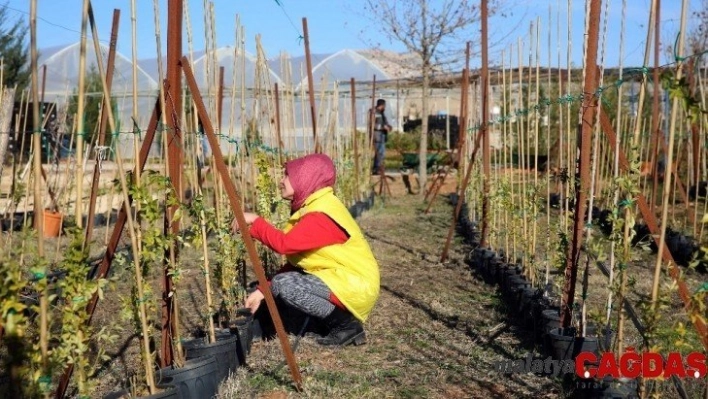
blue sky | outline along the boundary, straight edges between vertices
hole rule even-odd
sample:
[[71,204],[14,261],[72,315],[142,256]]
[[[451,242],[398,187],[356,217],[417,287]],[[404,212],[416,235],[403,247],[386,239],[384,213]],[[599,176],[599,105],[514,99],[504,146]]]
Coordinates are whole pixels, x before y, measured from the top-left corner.
[[[398,51],[405,50],[400,44],[382,38],[370,20],[360,14],[363,1],[356,0],[215,0],[217,46],[234,45],[235,18],[238,13],[246,32],[246,50],[255,54],[255,35],[259,34],[268,57],[275,57],[281,50],[297,56],[304,53],[303,45],[298,38],[301,32],[302,17],[307,17],[312,53],[330,53],[345,48],[357,49],[370,47],[372,43],[380,42],[383,49]],[[509,44],[513,43],[513,63],[516,64],[516,43],[520,36],[524,42],[524,62],[528,63],[529,49],[529,26],[537,17],[541,17],[541,66],[548,65],[548,30],[550,24],[552,65],[557,66],[557,22],[560,18],[561,67],[566,64],[568,0],[514,0],[507,10],[510,15],[504,18],[497,16],[490,21],[492,41],[498,43],[490,52],[490,61],[499,63],[501,49],[509,50]],[[40,48],[72,43],[80,40],[81,0],[38,0],[38,40]],[[650,0],[627,0],[624,65],[638,66],[642,64]],[[118,50],[127,57],[131,57],[131,41],[130,0],[93,0],[101,40],[108,42],[113,8],[121,8],[121,20]],[[138,58],[154,58],[156,53],[153,0],[136,0],[138,29]],[[603,1],[603,16],[605,11],[605,4],[609,4],[607,43],[604,58],[606,67],[619,65],[622,0]],[[572,63],[576,66],[581,65],[585,1],[571,0]],[[677,0],[664,0],[662,7],[662,39],[664,43],[673,42],[678,32],[681,2]],[[189,1],[189,17],[195,34],[194,41],[195,51],[204,47],[204,21],[203,1]],[[9,0],[10,16],[28,20],[29,0]],[[159,0],[164,47],[167,0]],[[479,26],[470,28],[470,35],[478,35]],[[700,0],[691,0],[692,7],[698,7]],[[472,66],[479,66],[479,59],[472,59]],[[662,53],[662,62],[668,62],[670,58]]]

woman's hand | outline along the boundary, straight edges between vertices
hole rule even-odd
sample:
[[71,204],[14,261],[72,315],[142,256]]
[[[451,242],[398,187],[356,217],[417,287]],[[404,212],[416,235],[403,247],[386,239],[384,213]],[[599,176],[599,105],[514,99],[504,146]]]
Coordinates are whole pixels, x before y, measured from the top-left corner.
[[253,292],[246,298],[245,305],[246,308],[250,309],[252,314],[255,314],[259,307],[264,297],[263,293],[258,289]]
[[[255,213],[245,212],[244,215],[245,220],[247,225],[249,225],[253,223],[259,216]],[[236,218],[234,218],[231,227],[234,234],[240,231],[241,229]]]

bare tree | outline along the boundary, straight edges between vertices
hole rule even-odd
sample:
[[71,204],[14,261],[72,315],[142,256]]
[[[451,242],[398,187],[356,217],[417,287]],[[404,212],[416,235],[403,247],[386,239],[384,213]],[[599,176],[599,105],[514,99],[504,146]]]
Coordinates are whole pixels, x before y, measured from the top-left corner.
[[[420,62],[419,66],[422,79],[422,123],[419,154],[420,158],[419,174],[421,187],[425,187],[427,179],[426,156],[428,141],[428,101],[430,81],[434,70],[450,63],[455,56],[461,54],[465,43],[479,35],[472,35],[469,28],[480,19],[479,1],[461,0],[366,0],[363,11],[379,31],[391,40],[403,44],[409,52],[416,55]],[[501,0],[489,0],[489,11],[498,10]],[[425,195],[422,188],[420,194]]]

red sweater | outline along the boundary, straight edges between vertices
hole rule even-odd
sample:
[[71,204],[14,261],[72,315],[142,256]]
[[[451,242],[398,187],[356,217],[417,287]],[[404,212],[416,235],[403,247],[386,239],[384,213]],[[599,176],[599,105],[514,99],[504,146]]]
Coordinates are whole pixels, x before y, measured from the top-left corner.
[[252,236],[276,252],[283,255],[290,255],[331,245],[345,243],[349,238],[346,232],[327,215],[320,212],[314,212],[304,215],[287,234],[273,226],[264,219],[259,217],[252,224],[249,231]]
[[[324,213],[318,212],[313,212],[305,215],[286,233],[274,227],[264,219],[259,217],[254,221],[249,230],[250,235],[277,253],[284,255],[290,255],[346,242],[349,237],[345,230]],[[288,263],[281,268],[276,274],[296,270],[296,268]],[[332,292],[329,300],[338,307],[345,308]]]

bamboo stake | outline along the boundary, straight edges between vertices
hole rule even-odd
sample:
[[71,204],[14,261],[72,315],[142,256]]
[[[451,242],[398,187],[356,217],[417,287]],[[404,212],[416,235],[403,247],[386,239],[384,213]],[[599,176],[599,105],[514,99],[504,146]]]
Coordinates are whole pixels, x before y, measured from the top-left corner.
[[[616,251],[616,241],[612,240],[610,245],[608,297],[606,308],[606,321],[607,328],[609,328],[612,306],[612,287],[614,283],[614,274],[616,259],[615,253]],[[619,176],[619,157],[621,137],[618,137],[614,144],[613,170],[612,168],[614,183],[614,191],[612,203],[612,208],[616,207],[619,201],[620,190],[616,180]],[[621,81],[623,77],[624,36],[625,32],[626,5],[627,0],[622,0],[622,13],[620,30],[619,73],[618,79]],[[618,86],[618,93],[616,125],[618,131],[622,132],[622,86]],[[620,294],[618,311],[622,313],[622,299]],[[625,218],[625,239],[628,238],[627,224],[628,222]],[[625,252],[629,249],[625,247]],[[627,209],[624,210],[626,215]]]
[[315,148],[315,153],[321,152],[317,136],[316,122],[317,116],[315,109],[314,86],[312,71],[312,64],[310,50],[309,35],[307,22],[307,18],[303,18],[302,21],[304,42],[307,67],[308,86],[309,104],[313,137],[313,141]]
[[[137,27],[136,4],[136,0],[131,0],[131,37],[132,59],[132,89],[133,95],[132,100],[132,116],[135,121],[140,121],[138,103],[138,94],[137,75],[138,71],[137,67],[138,62],[137,53]],[[134,157],[135,162],[138,161],[140,148],[140,139],[138,134],[134,131],[133,141]],[[138,172],[135,176],[136,185],[141,186],[141,174]],[[141,242],[140,238],[137,242]],[[137,170],[140,168],[134,168]]]
[[[552,133],[551,132],[551,106],[549,106],[547,112],[546,119],[547,123],[546,136],[546,153],[547,157],[546,176],[546,231],[545,254],[545,271],[544,286],[547,285],[550,278],[550,264],[549,255],[551,252],[551,221],[550,217],[551,211],[550,201],[551,193],[551,149],[550,145]],[[548,28],[548,45],[547,47],[548,57],[547,78],[548,96],[551,97],[552,79],[551,67],[552,63],[551,38],[552,26],[552,9],[549,3]]]
[[79,74],[77,108],[77,130],[78,132],[76,146],[77,167],[76,178],[76,191],[75,220],[77,227],[81,228],[83,225],[83,211],[82,207],[83,199],[83,162],[84,140],[86,135],[84,122],[85,94],[86,49],[87,43],[86,33],[87,29],[89,0],[83,0],[81,28],[80,50],[79,63]]
[[[41,173],[41,135],[38,134],[40,127],[37,61],[38,57],[37,46],[37,0],[31,0],[30,7],[30,33],[31,41],[30,45],[31,57],[31,82],[33,105],[32,117],[33,121],[33,140],[34,188],[34,222],[38,234],[37,247],[37,255],[40,259],[44,257],[44,232],[41,179],[39,177]],[[46,288],[40,292],[40,338],[39,336],[42,368],[43,375],[49,375],[49,337],[48,325],[49,321],[48,306],[48,293]]]
[[[624,353],[624,335],[625,313],[622,305],[625,299],[625,295],[627,282],[627,275],[626,264],[624,269],[620,267],[620,286],[617,301],[618,299],[618,318],[617,353]],[[624,219],[623,250],[623,257],[626,261],[631,258],[630,249],[630,207],[626,206],[624,210]],[[618,154],[614,158],[619,159]],[[615,148],[618,146],[615,143]]]
[[[519,114],[517,118],[518,139],[517,143],[517,157],[519,166],[521,183],[520,196],[522,214],[521,218],[522,232],[522,237],[528,237],[526,197],[527,193],[526,178],[526,157],[524,132],[525,132],[523,117]],[[523,103],[523,60],[522,62],[523,44],[520,37],[518,39],[518,70],[519,88],[517,94],[517,108],[520,109],[524,108]],[[527,253],[527,248],[525,244],[522,248],[521,257],[525,260]],[[530,269],[526,268],[524,271],[528,278]]]
[[[502,149],[503,153],[502,160],[502,165],[504,172],[504,178],[513,190],[513,184],[511,184],[510,173],[510,167],[508,164],[508,150],[510,146],[508,135],[506,118],[502,118]],[[501,50],[502,101],[502,105],[500,108],[502,115],[508,115],[507,102],[506,75],[505,54],[505,50]],[[508,259],[510,249],[509,230],[507,230],[505,234],[504,253]],[[510,210],[504,213],[504,225],[509,227],[509,218]],[[513,241],[514,233],[513,218],[512,217],[511,233]],[[513,200],[513,194],[511,194],[511,200]]]
[[653,91],[652,114],[652,129],[651,134],[653,139],[652,148],[652,155],[651,159],[652,165],[652,173],[653,181],[650,200],[652,207],[657,206],[658,173],[659,141],[662,140],[660,129],[660,115],[659,111],[660,107],[659,103],[660,87],[659,69],[660,65],[660,32],[661,0],[654,0],[655,8],[654,49]]
[[[640,86],[637,107],[637,117],[635,121],[632,147],[636,147],[639,145],[640,133],[644,131],[642,124],[642,117],[646,88],[646,83],[647,79],[646,74],[644,74]],[[652,33],[655,25],[656,13],[655,15],[656,5],[656,0],[652,0],[650,8],[650,12],[647,27],[647,34],[645,42],[645,49],[644,53],[643,66],[647,66],[649,62],[649,55],[651,51],[652,37]]]
[[[666,237],[666,233],[668,210],[668,202],[671,188],[673,161],[673,149],[674,145],[676,121],[679,107],[678,98],[673,99],[671,118],[669,130],[669,142],[666,151],[667,160],[666,171],[664,186],[662,204],[661,229],[657,259],[654,272],[654,277],[652,287],[652,310],[657,312],[658,301],[659,281],[662,264],[662,254]],[[682,6],[681,23],[678,44],[677,53],[684,51],[685,31],[688,8],[688,0],[682,0]],[[683,61],[677,60],[676,80],[681,79],[683,70]],[[657,0],[657,20],[659,20],[659,8],[660,0]],[[655,57],[655,62],[658,58],[658,53]],[[658,44],[658,34],[656,38]],[[654,112],[654,116],[658,115]],[[656,29],[658,30],[658,24]]]
[[[538,227],[538,203],[537,198],[538,190],[539,160],[538,156],[539,142],[539,113],[537,110],[534,114],[534,170],[533,205],[533,230],[530,256],[534,271],[533,277],[535,281],[536,250]],[[537,16],[535,42],[535,48],[536,52],[535,59],[536,63],[535,76],[535,100],[537,104],[541,103],[540,98],[540,26],[541,20]]]
[[356,91],[355,78],[351,77],[350,81],[351,109],[352,139],[354,163],[354,175],[355,185],[354,200],[359,201],[361,197],[360,186],[360,179],[359,174],[360,170],[359,161],[358,136],[357,131],[356,108]]
[[[511,207],[514,211],[512,215],[512,223],[513,227],[512,244],[513,249],[512,258],[515,261],[518,255],[517,250],[517,238],[519,226],[518,219],[516,216],[516,188],[513,158],[513,147],[515,142],[518,149],[519,138],[518,128],[517,131],[517,139],[514,140],[513,130],[510,123],[509,130],[510,144],[509,149],[508,170],[510,189]],[[509,66],[508,71],[510,84],[513,84],[513,72],[512,63],[513,45],[510,45],[509,56]],[[504,90],[505,106],[505,114],[509,114],[510,110],[507,104],[506,93],[506,89]],[[518,158],[518,150],[517,151],[517,160]]]

